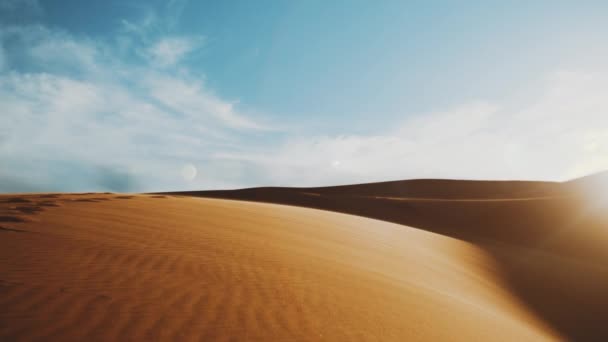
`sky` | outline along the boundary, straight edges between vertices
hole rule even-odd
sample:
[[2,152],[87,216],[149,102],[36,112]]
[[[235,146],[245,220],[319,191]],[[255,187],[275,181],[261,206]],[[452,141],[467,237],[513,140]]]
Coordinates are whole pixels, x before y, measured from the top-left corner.
[[604,1],[228,1],[72,1],[0,0],[0,192],[89,191],[132,192],[276,186],[318,186],[416,178],[565,180],[608,169],[608,3]]

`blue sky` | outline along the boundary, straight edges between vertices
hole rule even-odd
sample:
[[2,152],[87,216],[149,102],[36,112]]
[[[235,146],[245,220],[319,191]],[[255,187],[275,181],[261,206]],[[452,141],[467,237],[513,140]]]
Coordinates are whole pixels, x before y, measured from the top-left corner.
[[608,47],[606,43],[608,6],[602,1],[220,1],[61,1],[3,0],[0,9],[0,191],[149,191],[277,185],[311,186],[425,177],[563,180],[608,168]]

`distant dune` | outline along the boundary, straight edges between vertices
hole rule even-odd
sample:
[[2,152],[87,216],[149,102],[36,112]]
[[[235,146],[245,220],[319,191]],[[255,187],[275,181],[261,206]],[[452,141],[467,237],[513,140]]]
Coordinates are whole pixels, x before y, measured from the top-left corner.
[[459,340],[463,341],[608,340],[608,288],[608,214],[601,196],[592,197],[605,177],[597,176],[566,183],[417,180],[321,188],[271,188],[141,195],[79,194],[5,195],[0,198],[0,340],[76,340],[309,341],[356,341]]

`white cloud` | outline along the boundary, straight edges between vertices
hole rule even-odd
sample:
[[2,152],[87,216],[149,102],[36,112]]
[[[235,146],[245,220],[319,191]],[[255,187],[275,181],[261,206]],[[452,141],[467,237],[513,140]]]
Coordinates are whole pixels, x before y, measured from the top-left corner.
[[436,177],[442,178],[531,179],[562,180],[580,176],[608,168],[608,73],[558,72],[548,80],[542,96],[517,111],[511,111],[498,104],[474,103],[442,112],[424,114],[409,118],[380,135],[367,136],[357,135],[308,137],[291,140],[276,149],[251,155],[219,154],[222,159],[242,161],[266,174],[265,182],[284,185],[324,185],[397,179]]
[[201,116],[208,115],[212,116],[223,122],[224,124],[233,128],[263,130],[268,128],[251,120],[236,112],[233,104],[222,100],[210,92],[205,90],[202,86],[200,82],[194,82],[185,78],[177,78],[167,75],[150,74],[142,81],[149,92],[151,97],[158,101],[169,108],[183,114],[188,119],[194,119]]
[[12,58],[13,62],[18,64],[22,67],[27,67],[33,71],[44,72],[89,78],[107,71],[101,69],[110,69],[110,63],[119,56],[111,56],[111,47],[100,41],[95,41],[86,37],[75,37],[61,30],[48,28],[40,25],[10,26],[2,27],[0,24],[0,43],[6,44],[5,48],[7,56]]
[[175,65],[190,52],[197,48],[200,43],[200,39],[196,39],[183,37],[166,37],[160,39],[152,46],[148,48],[147,52],[153,63],[160,67],[167,67]]
[[[153,62],[127,55],[112,41],[95,40],[40,26],[0,27],[0,42],[10,41],[12,58],[27,62],[18,69],[8,62],[0,72],[0,156],[3,161],[3,174],[9,174],[21,179],[23,184],[29,183],[38,186],[57,185],[57,189],[84,190],[101,190],[109,184],[125,184],[115,179],[123,175],[137,179],[138,186],[131,190],[177,189],[187,186],[205,187],[214,184],[229,184],[220,177],[202,179],[197,183],[185,182],[181,174],[181,166],[204,164],[214,149],[234,150],[237,135],[252,130],[265,129],[262,125],[240,113],[233,102],[225,101],[205,87],[201,78],[193,76],[185,67],[171,71],[157,68]],[[179,54],[174,54],[170,63],[179,63]],[[68,177],[84,178],[78,183]],[[0,178],[0,191],[6,187]],[[182,56],[188,50],[180,47]],[[145,46],[145,39],[136,43]],[[134,41],[138,38],[132,35],[128,38]]]

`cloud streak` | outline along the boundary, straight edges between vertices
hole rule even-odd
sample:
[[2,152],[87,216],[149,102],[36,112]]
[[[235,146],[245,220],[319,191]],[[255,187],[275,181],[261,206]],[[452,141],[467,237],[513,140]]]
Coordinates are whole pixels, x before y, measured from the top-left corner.
[[[190,185],[184,183],[179,173],[185,163],[202,163],[212,151],[219,148],[231,150],[237,137],[264,130],[266,126],[240,113],[233,102],[224,100],[205,87],[203,80],[192,73],[181,61],[190,52],[198,48],[199,40],[189,37],[157,38],[152,44],[144,24],[138,32],[146,35],[146,40],[135,34],[121,33],[120,39],[110,41],[80,36],[38,25],[0,27],[0,46],[10,45],[10,53],[1,55],[4,68],[0,68],[0,100],[3,104],[0,119],[0,156],[3,161],[3,175],[7,175],[0,182],[16,184],[15,177],[21,177],[20,183],[31,182],[42,188],[74,189],[74,183],[83,190],[142,190],[180,188]],[[120,45],[126,41],[138,50],[150,53],[144,56],[132,55]],[[116,181],[116,175],[137,181]],[[76,183],[75,178],[84,178]]]
[[181,37],[166,37],[158,40],[155,44],[148,48],[147,53],[153,64],[163,67],[168,67],[176,65],[182,58],[190,52],[196,49],[199,44],[201,39],[196,39]]
[[291,139],[278,147],[255,154],[238,154],[220,153],[217,157],[240,162],[264,175],[262,183],[284,185],[326,185],[413,178],[524,179],[565,180],[608,168],[608,75],[603,72],[556,72],[547,79],[540,96],[518,109],[512,109],[506,105],[477,102],[444,111],[409,117],[381,134],[372,135],[311,136]]

